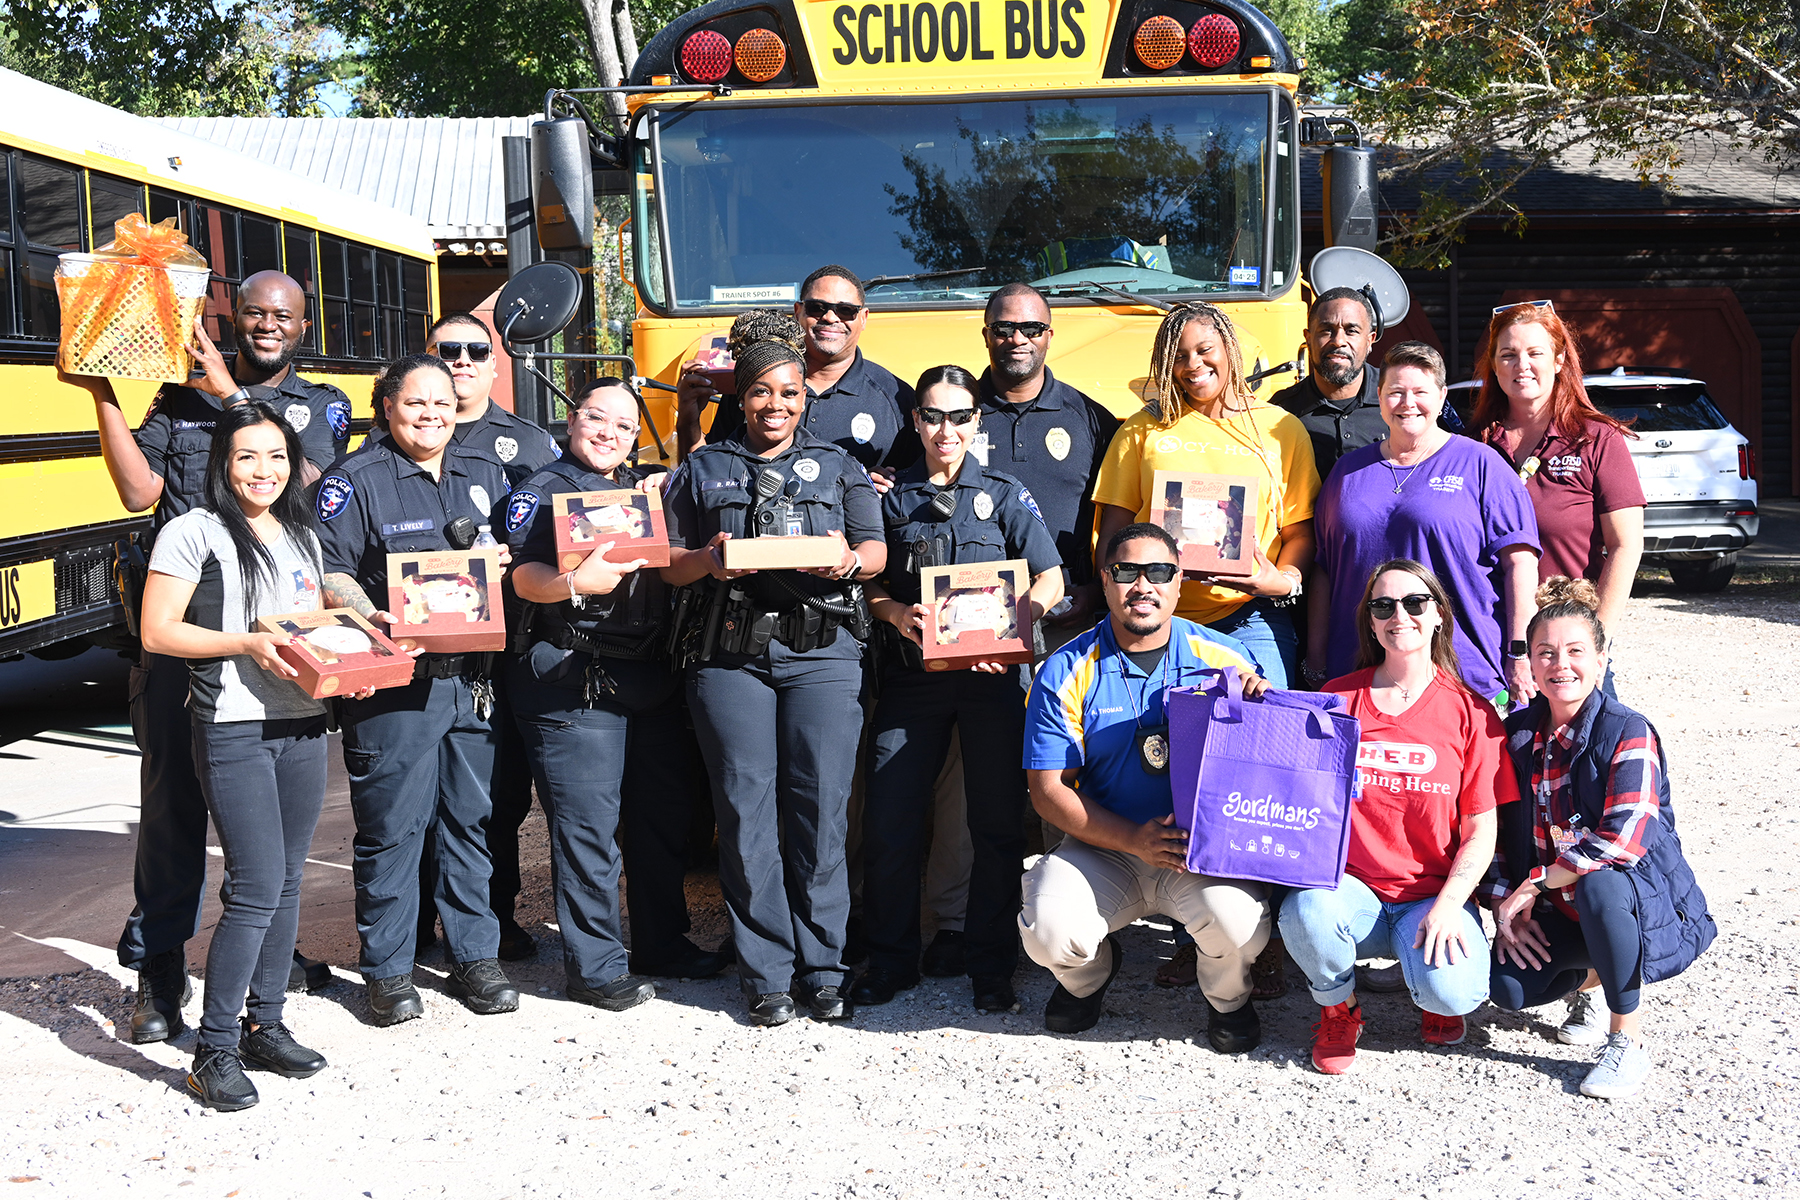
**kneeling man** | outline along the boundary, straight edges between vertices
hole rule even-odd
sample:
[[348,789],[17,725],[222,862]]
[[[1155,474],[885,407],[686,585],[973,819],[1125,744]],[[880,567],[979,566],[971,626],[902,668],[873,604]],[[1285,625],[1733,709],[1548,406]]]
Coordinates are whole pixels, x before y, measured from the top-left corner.
[[[1267,885],[1187,873],[1187,831],[1174,826],[1165,695],[1169,688],[1202,684],[1208,672],[1231,664],[1254,676],[1258,667],[1241,642],[1174,615],[1182,583],[1176,543],[1160,526],[1138,522],[1116,532],[1105,548],[1102,581],[1109,617],[1050,656],[1033,682],[1028,703],[1025,760],[1035,811],[1068,836],[1025,875],[1020,925],[1025,951],[1059,981],[1044,1013],[1050,1031],[1075,1034],[1095,1026],[1122,956],[1113,932],[1148,914],[1169,914],[1185,926],[1198,946],[1198,983],[1209,1010],[1208,1041],[1220,1053],[1248,1052],[1260,1042],[1260,1026],[1251,1002],[1250,966],[1271,936]],[[1244,689],[1249,697],[1266,692],[1267,682],[1253,677]]]

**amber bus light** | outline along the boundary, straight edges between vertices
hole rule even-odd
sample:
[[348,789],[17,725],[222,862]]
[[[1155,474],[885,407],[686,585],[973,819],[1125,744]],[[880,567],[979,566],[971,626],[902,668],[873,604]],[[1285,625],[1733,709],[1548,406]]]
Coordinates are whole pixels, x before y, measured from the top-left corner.
[[1156,15],[1143,22],[1133,34],[1133,49],[1140,62],[1152,70],[1164,70],[1179,63],[1188,45],[1181,23],[1166,15]]
[[765,83],[777,77],[785,67],[787,56],[786,46],[777,34],[768,29],[753,28],[741,35],[736,42],[734,59],[738,72],[753,83]]

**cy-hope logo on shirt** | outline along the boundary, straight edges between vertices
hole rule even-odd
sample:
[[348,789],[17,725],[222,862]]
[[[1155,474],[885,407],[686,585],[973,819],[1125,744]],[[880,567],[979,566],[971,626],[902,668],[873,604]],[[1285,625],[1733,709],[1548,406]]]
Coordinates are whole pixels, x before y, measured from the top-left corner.
[[1153,446],[1154,452],[1160,454],[1190,453],[1197,454],[1221,454],[1230,456],[1257,457],[1267,462],[1273,457],[1269,451],[1261,448],[1253,449],[1244,445],[1217,444],[1201,439],[1185,439],[1175,433],[1165,433],[1156,440]]

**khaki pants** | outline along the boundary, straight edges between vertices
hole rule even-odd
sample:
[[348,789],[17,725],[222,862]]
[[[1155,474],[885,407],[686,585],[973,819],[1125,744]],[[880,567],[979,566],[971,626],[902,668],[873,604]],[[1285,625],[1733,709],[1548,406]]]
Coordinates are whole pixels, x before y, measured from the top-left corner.
[[1066,836],[1056,849],[1039,860],[1024,876],[1022,910],[1019,921],[1024,948],[1033,961],[1049,969],[1066,991],[1084,998],[1102,986],[1113,968],[1105,936],[1147,915],[1166,914],[1181,922],[1192,935],[1198,948],[1197,971],[1200,990],[1218,1012],[1234,1012],[1250,999],[1250,966],[1269,940],[1271,927],[1267,885],[1154,868],[1131,854],[1100,849]]

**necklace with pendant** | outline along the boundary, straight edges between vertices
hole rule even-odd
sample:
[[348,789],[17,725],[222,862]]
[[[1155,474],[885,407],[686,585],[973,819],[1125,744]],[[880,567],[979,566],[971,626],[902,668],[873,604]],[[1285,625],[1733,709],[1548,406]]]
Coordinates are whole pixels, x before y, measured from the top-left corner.
[[1404,486],[1416,472],[1423,461],[1413,464],[1405,477],[1400,477],[1393,461],[1384,454],[1381,459],[1387,466],[1395,481],[1394,494],[1400,495]]

